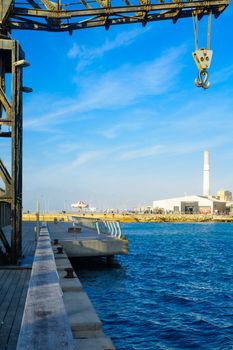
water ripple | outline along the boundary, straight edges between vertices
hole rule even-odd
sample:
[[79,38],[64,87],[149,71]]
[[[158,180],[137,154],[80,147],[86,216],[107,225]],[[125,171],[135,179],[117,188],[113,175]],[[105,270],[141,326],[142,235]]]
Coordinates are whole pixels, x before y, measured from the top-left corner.
[[232,285],[233,263],[233,226],[229,224],[171,224],[167,223],[157,224],[132,224],[124,225],[123,229],[129,240],[129,254],[118,258],[119,265],[114,268],[78,269],[78,273],[84,286],[97,310],[103,322],[105,332],[112,338],[117,349],[138,350],[158,350],[196,349],[233,350],[233,290]]

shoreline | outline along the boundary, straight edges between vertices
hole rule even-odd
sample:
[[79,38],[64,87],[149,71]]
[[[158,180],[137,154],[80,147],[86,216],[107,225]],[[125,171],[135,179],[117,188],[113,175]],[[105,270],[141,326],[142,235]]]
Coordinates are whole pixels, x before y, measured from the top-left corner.
[[[70,216],[77,216],[84,217],[88,219],[97,219],[118,221],[121,223],[163,223],[161,222],[170,223],[203,223],[207,222],[212,223],[233,223],[233,216],[225,215],[204,215],[172,214],[118,214],[114,213],[110,214],[106,214],[100,213],[101,214],[79,213],[64,213],[63,214],[57,213],[40,213],[40,221],[54,221],[55,220],[68,222]],[[23,214],[23,221],[36,221],[37,219],[36,213],[32,213],[28,214]]]

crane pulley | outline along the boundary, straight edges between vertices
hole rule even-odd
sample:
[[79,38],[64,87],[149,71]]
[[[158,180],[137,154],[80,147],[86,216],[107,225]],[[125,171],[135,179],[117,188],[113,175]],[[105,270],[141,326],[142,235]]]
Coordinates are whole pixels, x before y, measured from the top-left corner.
[[210,68],[213,52],[210,48],[211,25],[212,16],[212,12],[210,12],[208,18],[207,44],[207,48],[200,48],[199,50],[198,43],[198,16],[196,13],[193,17],[194,30],[195,44],[195,51],[192,53],[193,57],[198,69],[198,76],[195,80],[194,82],[197,87],[202,87],[203,89],[207,89],[210,87],[210,83],[208,80],[208,74],[207,69]]

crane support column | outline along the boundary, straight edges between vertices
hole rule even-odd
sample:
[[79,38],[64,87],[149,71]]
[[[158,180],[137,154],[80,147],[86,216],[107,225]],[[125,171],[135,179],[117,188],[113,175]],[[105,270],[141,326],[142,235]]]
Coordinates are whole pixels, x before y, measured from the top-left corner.
[[[6,165],[0,157],[0,176],[4,185],[3,191],[0,192],[0,205],[7,207],[6,215],[9,219],[9,210],[10,212],[10,222],[5,220],[3,225],[0,221],[0,227],[7,223],[12,225],[10,248],[10,253],[8,252],[11,263],[16,263],[18,258],[22,255],[22,230],[21,226],[22,208],[22,93],[23,89],[22,84],[22,69],[25,65],[24,54],[18,42],[9,38],[0,40],[0,116],[0,139],[5,138],[11,139],[10,146],[8,142],[9,151],[6,159],[6,163],[11,165],[9,172]],[[8,74],[11,79],[6,79]],[[7,87],[7,84],[12,85]]]

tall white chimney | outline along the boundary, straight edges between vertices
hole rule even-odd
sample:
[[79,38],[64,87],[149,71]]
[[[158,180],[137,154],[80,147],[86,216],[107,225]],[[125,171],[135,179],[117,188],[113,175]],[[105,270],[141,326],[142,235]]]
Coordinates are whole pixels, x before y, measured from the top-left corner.
[[210,173],[209,156],[209,151],[204,151],[204,161],[203,178],[203,196],[207,196],[206,197],[210,196]]

